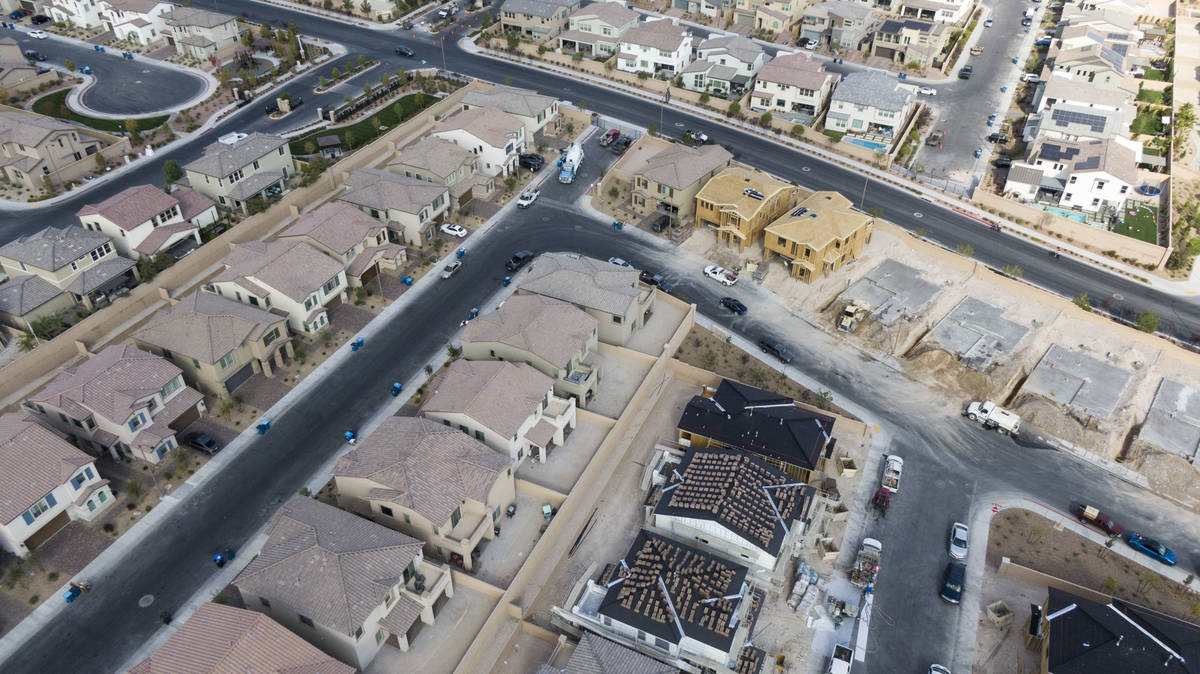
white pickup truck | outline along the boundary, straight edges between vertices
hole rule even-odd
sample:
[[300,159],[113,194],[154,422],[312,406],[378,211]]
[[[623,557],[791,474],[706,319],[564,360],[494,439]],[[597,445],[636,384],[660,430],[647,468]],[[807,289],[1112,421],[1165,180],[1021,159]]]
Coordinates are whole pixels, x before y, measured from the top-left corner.
[[826,671],[827,674],[850,674],[852,662],[853,662],[854,652],[849,646],[837,644],[834,648],[829,665]]
[[883,458],[885,462],[883,476],[881,482],[881,488],[889,492],[894,493],[898,492],[899,485],[903,469],[903,459],[896,455],[887,455]]
[[999,406],[992,401],[973,401],[968,404],[964,410],[964,415],[973,421],[980,423],[986,428],[994,428],[1003,433],[1015,435],[1019,433],[1021,420],[1019,416]]

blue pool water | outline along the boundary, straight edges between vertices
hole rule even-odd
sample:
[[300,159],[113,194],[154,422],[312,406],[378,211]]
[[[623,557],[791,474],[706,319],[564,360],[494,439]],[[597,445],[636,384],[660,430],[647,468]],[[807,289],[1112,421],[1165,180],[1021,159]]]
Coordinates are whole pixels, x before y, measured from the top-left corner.
[[864,147],[873,151],[881,153],[886,152],[888,146],[886,144],[870,141],[854,138],[844,138],[847,142]]
[[1043,206],[1042,209],[1049,213],[1072,220],[1077,222],[1086,224],[1086,217],[1083,213],[1052,206]]

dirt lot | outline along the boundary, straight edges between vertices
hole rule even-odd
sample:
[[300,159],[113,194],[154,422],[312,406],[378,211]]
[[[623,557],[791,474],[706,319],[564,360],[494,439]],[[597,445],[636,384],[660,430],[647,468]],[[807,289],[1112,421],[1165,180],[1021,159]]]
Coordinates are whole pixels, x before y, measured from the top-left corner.
[[1016,563],[1133,603],[1148,607],[1177,618],[1200,625],[1200,595],[1160,575],[1147,570],[1070,531],[1057,531],[1050,520],[1025,510],[1004,510],[994,517],[989,531],[988,568],[998,568],[1001,556],[1006,556]]

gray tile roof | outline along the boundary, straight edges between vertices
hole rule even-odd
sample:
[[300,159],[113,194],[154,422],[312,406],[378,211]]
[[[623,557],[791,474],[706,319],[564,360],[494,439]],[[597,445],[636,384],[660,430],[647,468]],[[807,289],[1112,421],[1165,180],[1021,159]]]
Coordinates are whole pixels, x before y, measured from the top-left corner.
[[443,179],[467,163],[473,163],[475,155],[451,141],[427,135],[418,142],[403,149],[388,165],[388,170],[403,174],[403,166],[407,166]]
[[579,6],[579,0],[506,0],[501,7],[501,12],[510,12],[546,18],[552,17],[557,11],[563,8],[573,9]]
[[826,71],[824,64],[807,54],[799,53],[792,54],[782,54],[766,63],[757,75],[757,79],[766,82],[778,83],[818,92],[829,80],[837,79],[838,75]]
[[86,204],[76,215],[81,217],[98,214],[122,229],[131,230],[170,208],[178,205],[178,201],[175,197],[152,185],[138,185],[127,188],[97,204]]
[[162,17],[168,26],[192,26],[206,28],[211,28],[219,26],[231,21],[236,21],[235,17],[230,15],[191,7],[178,7],[163,14]]
[[81,468],[93,462],[92,458],[23,413],[0,414],[0,522],[7,524],[51,491],[65,483]]
[[65,289],[78,295],[87,295],[95,291],[104,289],[105,285],[121,277],[136,265],[136,261],[114,255],[110,255],[105,259],[79,273]]
[[244,282],[252,278],[302,304],[307,296],[317,290],[344,269],[342,263],[322,253],[307,243],[298,241],[274,241],[269,243],[250,241],[234,245],[233,250],[221,261],[227,268],[213,280],[217,282]]
[[60,409],[85,409],[118,424],[123,424],[133,411],[143,406],[142,400],[157,392],[166,384],[181,374],[180,369],[164,359],[130,345],[112,345],[77,366],[64,371],[39,391],[30,396],[31,401],[49,404]]
[[434,134],[447,131],[463,130],[492,146],[499,149],[505,148],[525,126],[520,119],[494,106],[488,106],[459,111],[447,118],[435,129]]
[[412,417],[388,417],[355,448],[339,459],[333,471],[334,477],[368,478],[395,494],[388,500],[415,511],[438,527],[449,521],[454,511],[467,499],[487,505],[488,493],[511,466],[511,460],[457,429],[426,418]]
[[661,19],[636,25],[628,29],[621,38],[621,42],[673,52],[681,47],[688,33],[685,27],[675,24],[669,19]]
[[549,665],[543,665],[536,674],[676,674],[679,670],[617,643],[585,631],[571,655],[565,667],[560,669]]
[[553,366],[565,371],[572,357],[585,351],[592,335],[597,329],[597,320],[572,304],[548,297],[534,294],[511,296],[499,308],[472,321],[464,328],[461,337],[462,342],[497,342],[527,351],[545,360]]
[[77,131],[81,138],[90,138],[82,127],[64,123],[56,119],[36,114],[13,110],[2,110],[0,114],[0,144],[10,142],[17,143],[30,147],[35,147],[41,144],[47,137],[54,133],[64,131]]
[[54,271],[62,268],[93,250],[112,240],[103,233],[85,230],[77,226],[65,226],[61,228],[50,227],[29,235],[21,237],[0,248],[0,257],[6,257],[46,271]]
[[234,171],[251,164],[262,157],[287,145],[288,140],[280,136],[257,133],[253,133],[232,145],[217,142],[205,147],[203,156],[184,166],[184,170],[223,179]]
[[541,95],[531,90],[502,85],[495,85],[489,90],[472,90],[467,93],[462,100],[463,107],[494,107],[514,115],[535,118],[553,105],[557,101],[554,97]]
[[1044,173],[1042,169],[1036,167],[1016,164],[1010,167],[1006,180],[1006,190],[1007,188],[1007,183],[1013,183],[1038,186],[1041,186]]
[[0,285],[0,311],[18,317],[24,316],[65,292],[36,275],[22,275],[13,277]]
[[727,36],[711,37],[701,42],[697,49],[699,53],[709,52],[707,57],[710,58],[723,54],[727,55],[743,63],[751,64],[764,54],[764,50],[757,42],[741,36]]
[[368,236],[375,237],[386,226],[349,203],[339,202],[329,202],[310,212],[303,214],[291,225],[279,234],[280,238],[306,236],[343,255],[352,249],[357,245],[361,245]]
[[422,209],[431,205],[439,196],[448,192],[445,186],[411,178],[388,171],[379,169],[363,168],[351,172],[346,182],[347,191],[337,199],[352,204],[382,211],[389,209],[411,214],[418,214]]
[[538,406],[553,389],[553,379],[528,365],[499,361],[468,361],[460,359],[454,361],[446,371],[444,377],[422,408],[428,412],[462,413],[504,438],[510,438],[515,435],[524,421],[536,412]]
[[[283,322],[286,318],[243,303],[207,292],[195,292],[180,300],[178,304],[156,314],[146,326],[134,333],[135,339],[205,363],[215,363],[231,351],[248,342],[260,339],[268,327]],[[283,331],[286,337],[286,326]]]
[[679,190],[687,189],[706,175],[731,162],[732,154],[722,146],[713,144],[696,147],[690,147],[683,145],[674,145],[663,150],[647,160],[640,173],[643,177]]
[[422,543],[408,536],[311,498],[296,495],[273,516],[267,530],[268,538],[261,551],[232,582],[240,591],[269,599],[277,610],[285,608],[310,618],[313,622],[344,635],[353,635],[375,609],[383,604],[389,592],[403,581],[403,571],[421,553]]
[[639,272],[633,269],[622,267],[604,261],[569,253],[546,253],[538,257],[519,286],[519,290],[558,299],[587,309],[593,309],[624,317],[630,308],[646,290],[639,288]]
[[804,15],[833,15],[852,20],[866,20],[875,12],[872,8],[865,4],[840,0],[827,2],[822,2],[808,6],[805,10]]
[[571,14],[569,18],[583,18],[594,17],[615,28],[618,28],[636,20],[640,17],[638,13],[627,8],[624,3],[607,1],[598,1],[579,8]]
[[881,110],[900,111],[910,102],[913,96],[909,91],[901,86],[899,80],[888,74],[876,71],[858,71],[846,75],[846,79],[836,84],[831,99],[835,102],[845,102],[857,105],[871,106]]

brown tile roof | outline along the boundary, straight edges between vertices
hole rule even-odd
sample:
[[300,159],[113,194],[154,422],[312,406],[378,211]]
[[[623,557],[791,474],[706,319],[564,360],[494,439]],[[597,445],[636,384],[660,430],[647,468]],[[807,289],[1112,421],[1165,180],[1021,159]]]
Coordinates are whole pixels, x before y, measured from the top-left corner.
[[65,370],[42,389],[30,397],[32,401],[45,403],[61,409],[72,409],[83,414],[80,418],[91,412],[118,424],[124,423],[133,411],[143,406],[142,400],[155,393],[182,372],[179,368],[162,358],[129,345],[114,345],[106,348],[78,366]]
[[706,145],[698,148],[681,145],[675,145],[660,152],[649,158],[640,173],[645,178],[676,189],[684,190],[706,175],[723,166],[728,165],[733,155],[721,145]]
[[530,366],[506,362],[459,360],[454,361],[447,370],[443,379],[423,407],[426,412],[463,413],[506,439],[512,437],[527,418],[534,414],[539,404],[553,388],[553,380]]
[[227,268],[215,278],[215,282],[242,282],[246,280],[254,280],[279,292],[300,303],[343,270],[342,263],[320,252],[309,244],[298,241],[273,241],[269,243],[258,241],[250,241],[234,245],[233,250],[221,261]]
[[443,179],[452,174],[464,164],[474,162],[474,154],[450,141],[427,135],[418,142],[403,149],[388,165],[389,170],[398,173],[403,173],[403,169],[391,167],[398,166],[410,166],[423,172],[427,172]]
[[569,659],[565,668],[560,669],[549,665],[543,665],[536,674],[677,674],[678,668],[660,662],[650,657],[609,640],[585,631]]
[[361,245],[368,236],[373,237],[385,227],[380,221],[376,220],[349,203],[339,202],[329,202],[314,210],[300,216],[298,220],[280,234],[279,238],[306,236],[343,255],[357,245]]
[[126,189],[97,204],[86,204],[76,215],[80,217],[97,215],[105,218],[123,230],[132,230],[160,213],[178,205],[178,200],[172,195],[164,193],[162,189],[149,185],[137,185]]
[[333,470],[333,476],[366,478],[386,487],[390,493],[388,500],[415,511],[437,526],[451,519],[452,514],[465,499],[487,504],[488,493],[496,482],[511,466],[511,460],[459,430],[425,418],[409,417],[388,417],[355,448],[340,459]]
[[565,370],[573,356],[586,350],[589,339],[597,329],[597,320],[574,305],[552,298],[534,294],[512,296],[495,311],[481,316],[467,324],[461,336],[463,342],[497,342],[527,351],[544,359],[553,366]]
[[669,19],[661,19],[636,25],[628,29],[621,38],[620,42],[672,52],[680,48],[688,34],[687,28],[675,24]]
[[365,168],[351,172],[346,182],[347,191],[337,199],[358,206],[384,211],[389,209],[411,214],[419,214],[421,210],[429,206],[441,195],[448,192],[445,186],[411,178],[385,170]]
[[463,130],[494,147],[502,149],[514,138],[508,134],[514,134],[524,127],[520,119],[496,107],[487,106],[460,111],[447,118],[434,132],[434,134],[456,130]]
[[[464,106],[479,107],[495,107],[513,115],[535,118],[553,106],[557,99],[551,96],[540,95],[536,91],[503,85],[495,85],[486,90],[469,90],[461,101]],[[619,6],[622,11],[630,11],[621,6],[609,3],[601,3],[610,6]]]
[[303,672],[307,674],[354,674],[355,669],[336,660],[263,614],[220,604],[205,603],[151,656],[129,669],[130,674],[280,674]]
[[186,220],[190,220],[205,211],[211,208],[215,208],[215,202],[208,197],[195,190],[188,188],[175,190],[171,195],[178,201],[182,213],[182,217]]
[[316,623],[345,635],[353,635],[396,585],[403,583],[403,571],[421,553],[422,542],[309,497],[295,496],[282,507],[268,525],[268,540],[260,553],[232,582],[240,591],[268,599],[279,608],[293,611],[311,619]]
[[589,309],[593,309],[624,317],[631,306],[649,291],[639,287],[639,273],[635,270],[611,264],[605,261],[570,253],[550,253],[540,255],[526,273],[526,279],[519,285],[519,290],[553,298]]
[[0,114],[0,143],[12,142],[31,147],[35,147],[41,144],[50,135],[61,132],[77,131],[81,139],[90,139],[82,127],[65,123],[55,119],[41,115],[17,110],[2,110]]
[[47,494],[66,482],[81,468],[92,463],[93,459],[23,413],[0,414],[0,523],[7,524]]
[[827,82],[838,77],[835,73],[827,72],[823,63],[818,61],[808,54],[798,53],[780,55],[768,62],[757,74],[757,80],[782,84],[815,91],[819,91]]
[[149,256],[155,255],[173,235],[184,232],[194,232],[198,230],[198,226],[186,221],[167,225],[163,225],[156,228],[141,242],[133,249],[138,253]]

